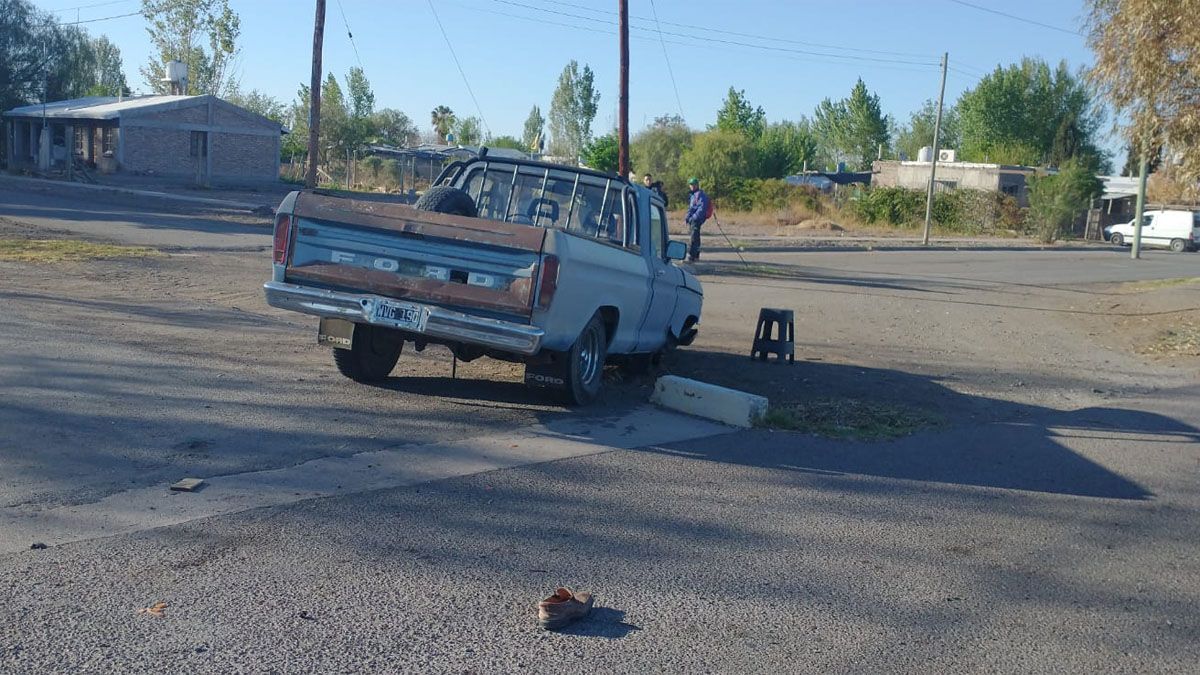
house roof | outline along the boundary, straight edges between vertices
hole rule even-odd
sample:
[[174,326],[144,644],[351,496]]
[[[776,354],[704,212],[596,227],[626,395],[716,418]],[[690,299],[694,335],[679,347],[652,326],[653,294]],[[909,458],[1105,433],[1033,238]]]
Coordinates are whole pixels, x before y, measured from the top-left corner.
[[121,98],[97,96],[51,102],[18,107],[3,113],[6,117],[44,117],[54,119],[79,119],[102,120],[117,119],[125,112],[160,107],[184,107],[193,103],[198,104],[208,99],[207,96],[157,95]]
[[1139,177],[1109,176],[1097,176],[1103,183],[1103,194],[1102,199],[1107,200],[1119,199],[1137,196]]

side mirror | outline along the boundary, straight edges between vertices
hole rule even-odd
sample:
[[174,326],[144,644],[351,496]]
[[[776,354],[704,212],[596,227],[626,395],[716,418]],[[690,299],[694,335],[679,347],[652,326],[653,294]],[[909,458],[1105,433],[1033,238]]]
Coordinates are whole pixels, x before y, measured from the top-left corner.
[[669,241],[666,250],[666,259],[674,261],[681,261],[685,259],[687,255],[687,244],[679,241]]

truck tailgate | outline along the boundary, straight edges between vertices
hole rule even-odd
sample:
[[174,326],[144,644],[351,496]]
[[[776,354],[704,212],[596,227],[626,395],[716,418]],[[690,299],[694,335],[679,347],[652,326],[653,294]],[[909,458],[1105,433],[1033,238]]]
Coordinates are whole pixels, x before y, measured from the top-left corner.
[[293,213],[295,237],[285,275],[287,281],[425,302],[446,307],[527,316],[531,313],[535,283],[546,231],[532,226],[421,211],[404,205],[349,199],[307,192],[298,195]]

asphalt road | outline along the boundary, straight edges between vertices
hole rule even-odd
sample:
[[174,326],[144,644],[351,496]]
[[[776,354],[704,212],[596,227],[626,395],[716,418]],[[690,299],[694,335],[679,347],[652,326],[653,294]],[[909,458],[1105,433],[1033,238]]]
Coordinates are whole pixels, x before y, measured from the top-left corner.
[[[1192,672],[1200,657],[1200,391],[1196,361],[1154,360],[1129,350],[1113,321],[1159,321],[1196,305],[1189,286],[1149,296],[1113,282],[1195,276],[1200,257],[1153,252],[1137,263],[1109,250],[754,253],[754,277],[719,253],[703,264],[707,307],[701,339],[666,363],[667,371],[761,387],[778,400],[831,396],[916,404],[941,415],[944,423],[897,442],[865,443],[767,431],[724,433],[673,417],[638,417],[647,382],[612,383],[610,397],[595,409],[573,414],[529,395],[506,369],[473,362],[455,383],[439,355],[406,356],[390,386],[376,390],[341,381],[312,339],[310,322],[264,307],[258,294],[266,234],[211,214],[0,192],[0,217],[90,236],[169,248],[170,258],[43,267],[2,263],[0,339],[13,346],[0,361],[0,504],[0,672],[340,672],[951,671]],[[749,328],[760,305],[797,309],[800,363],[791,368],[746,361]],[[596,592],[600,606],[592,618],[559,635],[535,630],[533,605],[560,583]],[[170,494],[164,486],[184,474],[212,479],[212,493]],[[136,611],[160,601],[168,604],[162,618]],[[40,535],[51,547],[29,551],[27,542]]]

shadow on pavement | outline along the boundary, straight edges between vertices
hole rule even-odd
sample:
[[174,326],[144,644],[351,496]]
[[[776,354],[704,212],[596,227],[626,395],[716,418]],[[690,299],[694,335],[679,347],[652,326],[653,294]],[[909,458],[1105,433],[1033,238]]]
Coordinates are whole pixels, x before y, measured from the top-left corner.
[[626,612],[622,610],[598,606],[593,608],[587,617],[556,632],[567,635],[613,639],[622,639],[632,632],[641,630],[640,627],[624,621]]
[[941,419],[938,427],[892,442],[861,442],[830,439],[799,433],[753,430],[652,451],[704,460],[825,474],[859,474],[914,480],[1105,498],[1143,500],[1154,496],[1146,488],[1064,446],[1063,439],[1091,434],[1117,438],[1133,447],[1145,440],[1161,442],[1162,436],[1183,444],[1200,442],[1200,429],[1157,414],[1126,409],[1094,407],[1067,411],[960,393],[926,377],[897,371],[817,362],[798,362],[793,366],[765,363],[726,353],[682,349],[667,362],[667,370],[675,374],[767,396],[776,405],[792,401],[846,398],[917,408]]

